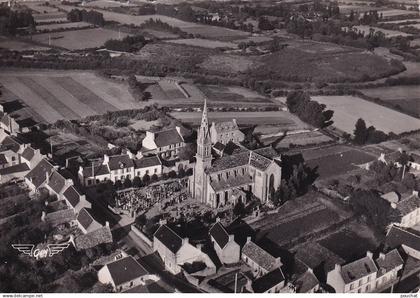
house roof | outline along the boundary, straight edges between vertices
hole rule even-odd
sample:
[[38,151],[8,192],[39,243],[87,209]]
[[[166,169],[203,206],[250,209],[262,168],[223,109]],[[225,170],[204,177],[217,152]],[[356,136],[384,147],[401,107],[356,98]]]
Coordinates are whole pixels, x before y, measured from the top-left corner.
[[252,241],[249,241],[244,245],[242,250],[242,254],[253,261],[261,267],[268,271],[273,271],[271,270],[275,269],[276,263],[276,259],[271,255]]
[[382,198],[387,201],[391,203],[398,203],[399,199],[400,199],[400,195],[396,192],[394,191],[392,191],[381,195]]
[[106,266],[116,287],[118,286],[136,279],[149,273],[145,269],[142,265],[140,265],[131,255],[126,257],[118,260],[108,264]]
[[182,137],[175,128],[172,128],[172,129],[160,131],[154,133],[155,137],[154,139],[155,143],[158,147],[163,147],[178,143],[180,143],[184,141]]
[[45,217],[45,220],[53,225],[57,225],[69,222],[73,220],[74,220],[75,216],[73,209],[62,209],[64,210],[54,211],[56,212],[47,213]]
[[269,146],[261,148],[259,148],[254,150],[254,152],[258,154],[267,158],[272,159],[279,157],[280,157],[280,155],[273,147]]
[[381,257],[381,256],[375,260],[376,263],[378,267],[378,275],[381,276],[399,266],[400,266],[404,264],[404,262],[397,249],[393,249],[393,250],[389,252]]
[[20,163],[22,164],[19,164],[8,167],[1,169],[0,170],[0,175],[7,175],[15,173],[19,173],[23,172],[28,171],[30,170],[29,166],[25,163]]
[[420,236],[408,231],[398,227],[394,226],[392,226],[388,233],[386,237],[385,243],[387,247],[392,248],[397,248],[403,245],[407,246],[418,251],[420,251]]
[[8,162],[4,154],[0,154],[0,165],[3,165],[8,163]]
[[238,130],[238,126],[236,122],[234,121],[226,121],[222,122],[218,122],[214,123],[213,121],[212,125],[215,129],[217,133],[222,133]]
[[223,143],[217,142],[213,145],[213,148],[219,151],[223,151],[225,147],[225,145],[221,144]]
[[65,179],[61,174],[56,171],[53,171],[51,175],[49,177],[49,181],[47,185],[57,194],[58,194],[61,192],[65,185]]
[[210,236],[213,237],[213,238],[218,245],[219,247],[223,249],[229,241],[229,235],[223,226],[220,222],[216,222],[211,228],[209,231]]
[[16,139],[10,136],[6,136],[3,140],[0,145],[0,152],[10,150],[16,153],[19,151],[20,147],[20,142]]
[[267,291],[285,280],[282,272],[279,268],[272,271],[253,281],[252,286],[253,289],[255,293],[263,293]]
[[[109,174],[109,170],[107,165],[101,165],[103,164],[96,166],[95,165],[93,171],[96,177],[97,176]],[[95,176],[92,174],[92,166],[88,166],[83,168],[83,177],[91,177]]]
[[77,215],[77,220],[82,226],[84,228],[87,230],[91,225],[96,223],[98,225],[100,224],[96,222],[92,216],[86,208],[82,208],[79,212],[78,217]]
[[150,157],[144,157],[140,159],[134,159],[134,165],[136,169],[142,168],[146,168],[156,166],[158,166],[162,164],[158,156],[152,156]]
[[44,158],[24,177],[28,179],[29,179],[36,188],[38,188],[41,184],[45,182],[46,178],[46,173],[51,173],[51,172],[54,168],[52,164],[47,160]]
[[371,258],[367,256],[348,264],[341,267],[341,275],[346,284],[350,283],[363,277],[369,275],[378,270],[375,264]]
[[401,200],[401,201],[397,203],[397,207],[396,208],[400,213],[403,217],[404,216],[414,211],[415,210],[420,208],[420,199],[417,194],[413,194]]
[[113,240],[111,231],[109,227],[110,226],[104,226],[86,234],[81,235],[75,238],[75,245],[77,249],[86,249],[91,248],[103,243],[111,243]]
[[63,194],[66,200],[75,208],[80,201],[80,195],[74,187],[75,186],[69,186]]
[[297,294],[298,293],[306,293],[313,289],[313,288],[319,284],[319,281],[313,272],[312,272],[308,270],[306,272],[299,276],[293,284],[295,285]]
[[22,153],[22,157],[28,161],[29,161],[34,157],[35,153],[34,149],[32,147],[28,146],[29,147],[26,147]]
[[155,237],[172,252],[174,253],[178,252],[182,245],[182,238],[166,225],[161,225],[155,233],[154,236]]
[[128,156],[130,155],[123,154],[125,155],[120,155],[110,156],[108,165],[110,170],[115,170],[123,168],[127,168],[134,167],[134,165],[133,160]]

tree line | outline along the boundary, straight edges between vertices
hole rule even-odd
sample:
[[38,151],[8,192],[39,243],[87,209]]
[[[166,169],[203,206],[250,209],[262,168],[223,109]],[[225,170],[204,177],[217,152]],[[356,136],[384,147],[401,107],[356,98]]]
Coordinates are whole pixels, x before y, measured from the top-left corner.
[[0,6],[0,35],[8,35],[15,36],[18,32],[18,28],[28,27],[31,31],[35,30],[35,22],[31,12],[28,10],[12,10],[8,7],[4,6]]
[[101,27],[104,26],[105,22],[104,18],[102,13],[92,10],[88,11],[86,10],[72,9],[67,15],[67,19],[71,22],[81,22],[81,21],[93,24]]

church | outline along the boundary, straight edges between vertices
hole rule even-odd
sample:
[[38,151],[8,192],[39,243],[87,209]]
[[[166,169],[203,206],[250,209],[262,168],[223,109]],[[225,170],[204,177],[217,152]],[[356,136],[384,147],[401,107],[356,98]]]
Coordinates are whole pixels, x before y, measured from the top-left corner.
[[[205,100],[204,104],[201,125],[198,131],[197,142],[196,162],[193,175],[190,178],[190,191],[193,198],[201,202],[214,208],[222,207],[228,204],[232,205],[236,204],[240,199],[245,203],[246,193],[250,192],[264,204],[268,201],[270,196],[279,186],[281,182],[281,167],[279,154],[271,147],[262,148],[254,150],[250,150],[239,144],[235,138],[228,144],[223,144],[222,148],[216,148],[221,142],[214,144],[215,136],[212,136],[212,131],[209,127],[207,108],[207,104]],[[229,145],[234,148],[226,150]],[[236,126],[236,120],[232,121]],[[215,155],[212,154],[212,148]]]

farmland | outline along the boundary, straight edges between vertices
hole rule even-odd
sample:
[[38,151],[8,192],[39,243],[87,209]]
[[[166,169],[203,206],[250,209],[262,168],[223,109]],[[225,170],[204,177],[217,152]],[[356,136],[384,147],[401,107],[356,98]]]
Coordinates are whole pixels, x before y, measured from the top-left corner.
[[404,36],[411,36],[411,34],[408,34],[403,32],[392,30],[388,30],[376,27],[369,26],[365,25],[357,25],[359,26],[354,26],[355,30],[363,32],[366,36],[367,34],[368,36],[370,29],[374,29],[376,31],[380,31],[384,33],[386,37],[391,38],[389,37]]
[[[109,39],[119,39],[119,32],[111,30],[100,28],[95,28],[93,29],[86,29],[52,33],[37,34],[32,36],[32,39],[40,43],[48,45],[51,41],[51,46],[55,46],[71,50],[87,49],[91,48],[95,48],[103,46],[105,42]],[[122,39],[129,34],[124,33],[120,33]]]
[[92,27],[94,26],[90,24],[85,22],[73,22],[71,23],[56,24],[38,25],[36,27],[37,31],[43,32],[48,31],[61,30],[61,29],[65,30],[70,29],[78,29]]
[[[195,34],[199,34],[205,38],[216,39],[220,38],[225,39],[234,39],[243,38],[249,35],[248,33],[242,31],[229,29],[225,28],[199,24],[182,21],[178,19],[173,18],[161,15],[151,15],[137,16],[114,12],[103,10],[95,9],[103,14],[106,21],[112,21],[127,25],[132,24],[139,26],[151,18],[160,20],[172,26],[178,27],[184,31],[188,33]],[[74,7],[65,5],[58,5],[56,6],[66,11],[69,11]]]
[[354,128],[356,121],[360,118],[364,119],[368,127],[372,125],[377,129],[384,131],[386,133],[392,132],[397,134],[420,129],[420,120],[401,113],[396,111],[353,96],[314,96],[312,99],[327,106],[327,108],[333,110],[334,114],[332,120],[334,121],[333,125],[342,131],[349,133],[353,133]]
[[[260,125],[261,124],[274,124],[285,129],[300,129],[302,126],[306,128],[306,124],[299,120],[298,118],[287,112],[279,111],[271,111],[269,112],[238,112],[234,115],[239,125],[244,126],[248,126],[254,124]],[[174,112],[170,114],[177,119],[181,120],[182,122],[189,123],[194,125],[198,125],[200,123],[202,114],[201,112]],[[230,120],[232,119],[232,112],[209,112],[208,116],[211,123],[213,121],[218,122]]]
[[0,82],[7,91],[13,94],[23,102],[30,107],[45,121],[51,123],[61,119],[77,119],[92,115],[105,113],[111,111],[122,109],[128,109],[140,107],[140,103],[136,103],[128,91],[126,86],[102,79],[89,72],[56,71],[2,71],[0,75]]
[[32,43],[19,40],[15,40],[7,39],[5,38],[0,36],[0,48],[11,49],[9,50],[18,51],[25,51],[29,50],[40,51],[47,50],[50,48],[46,47],[32,44]]
[[414,112],[420,115],[420,86],[414,86],[398,86],[382,87],[360,90],[365,94],[371,97],[378,98],[383,101],[390,103],[396,107],[408,112]]
[[[333,140],[331,138],[317,131],[309,131],[311,132],[306,132],[293,134],[289,134],[285,136],[277,134],[275,136],[269,135],[262,135],[261,140],[263,144],[267,145],[279,139],[282,139],[277,143],[277,148],[288,148],[291,146],[302,146],[315,145],[330,142]],[[254,132],[254,133],[258,133],[258,126]]]

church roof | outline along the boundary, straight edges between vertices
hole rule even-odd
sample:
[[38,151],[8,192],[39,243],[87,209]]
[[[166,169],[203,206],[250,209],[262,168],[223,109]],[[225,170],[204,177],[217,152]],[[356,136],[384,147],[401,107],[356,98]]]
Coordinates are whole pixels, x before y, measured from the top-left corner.
[[221,171],[232,168],[243,166],[247,164],[248,164],[249,158],[249,152],[243,152],[243,153],[232,155],[224,156],[215,160],[211,168],[207,169],[209,173],[213,173]]
[[232,176],[227,179],[223,178],[220,180],[215,180],[210,182],[210,184],[215,192],[221,191],[227,189],[238,187],[252,183],[252,179],[249,175],[245,174],[247,175],[236,176]]
[[213,123],[213,126],[217,133],[223,133],[238,130],[238,126],[236,122],[236,121],[231,120],[233,121],[228,121]]

